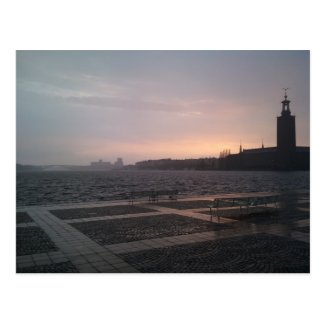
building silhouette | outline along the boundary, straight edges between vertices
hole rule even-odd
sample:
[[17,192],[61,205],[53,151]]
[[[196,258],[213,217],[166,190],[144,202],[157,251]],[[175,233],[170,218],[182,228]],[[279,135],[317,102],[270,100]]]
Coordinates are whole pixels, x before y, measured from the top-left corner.
[[111,162],[106,162],[100,159],[101,160],[99,160],[95,162],[91,162],[90,167],[93,170],[110,170],[112,169],[112,165]]
[[123,163],[123,159],[121,158],[117,158],[116,162],[114,164],[114,168],[117,169],[122,169],[124,165]]
[[281,115],[277,117],[277,146],[265,148],[262,141],[262,148],[252,149],[243,149],[240,143],[239,154],[231,154],[226,157],[219,159],[219,169],[228,170],[232,170],[236,169],[241,170],[309,170],[310,166],[310,148],[306,147],[296,146],[296,139],[295,116],[292,115],[290,109],[290,100],[288,100],[287,89],[285,89],[284,99],[282,102],[282,108]]
[[124,165],[123,163],[123,159],[119,157],[113,164],[110,162],[106,162],[102,160],[101,159],[95,162],[91,162],[90,167],[91,170],[106,170],[119,169],[123,169]]

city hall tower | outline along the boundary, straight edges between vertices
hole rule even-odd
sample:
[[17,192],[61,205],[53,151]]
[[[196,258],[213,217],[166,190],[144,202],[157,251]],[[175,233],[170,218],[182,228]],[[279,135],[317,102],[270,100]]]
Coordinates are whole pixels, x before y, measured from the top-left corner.
[[282,102],[282,109],[281,116],[277,116],[277,142],[278,162],[278,166],[285,169],[293,166],[294,162],[294,155],[296,148],[296,137],[295,120],[295,116],[291,115],[290,106],[290,100],[287,99],[287,89],[286,87],[285,92],[284,100]]

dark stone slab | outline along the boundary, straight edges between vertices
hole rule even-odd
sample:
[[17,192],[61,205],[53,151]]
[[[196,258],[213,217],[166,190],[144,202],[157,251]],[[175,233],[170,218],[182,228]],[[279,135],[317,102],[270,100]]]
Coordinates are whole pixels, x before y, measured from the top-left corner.
[[156,203],[156,205],[169,208],[180,209],[178,210],[192,209],[207,208],[210,203],[211,205],[211,200],[197,200],[195,201],[176,201],[160,202]]
[[124,254],[118,254],[121,258],[141,272],[148,273],[306,273],[310,272],[310,257],[309,244],[291,239],[267,234],[257,234],[210,241],[199,243],[174,246]]
[[84,208],[65,209],[61,210],[51,210],[50,212],[59,218],[65,220],[69,219],[84,218],[96,217],[103,216],[109,216],[129,214],[133,214],[151,212],[156,212],[156,210],[151,209],[138,206],[134,205],[133,206],[129,205],[120,205],[118,206],[106,206],[102,207]]
[[182,216],[175,214],[166,214],[166,215],[138,217],[132,218],[127,218],[111,220],[93,221],[70,224],[74,227],[89,237],[96,242],[101,245],[113,244],[125,242],[136,241],[146,239],[188,234],[200,232],[218,230],[228,228],[230,227],[222,224],[217,224],[193,218]]
[[[297,221],[310,219],[310,214],[311,213],[302,211],[296,210],[279,210],[278,214],[273,218],[272,223],[284,224],[290,226],[290,227],[294,227],[294,225]],[[249,221],[252,222],[257,223],[257,221],[253,219]],[[266,222],[263,223],[266,224]]]
[[40,228],[35,226],[36,227],[22,227],[24,228],[18,227],[16,229],[16,250],[17,256],[35,254],[42,253],[46,253],[50,251],[56,251],[57,249],[54,244],[44,231]]
[[[226,210],[219,210],[217,214],[219,216],[223,218],[227,218],[240,221],[240,220],[251,221],[261,221],[265,219],[268,220],[275,220],[275,219],[279,214],[277,210],[273,208],[267,208],[253,207],[255,208],[250,208],[247,213],[246,207],[242,209],[242,213],[240,213],[240,210],[235,208],[231,208]],[[208,215],[211,215],[210,211],[200,211],[200,213]]]
[[60,263],[52,263],[54,264],[36,266],[21,268],[17,268],[17,273],[79,273],[79,272],[71,262],[64,262]]
[[[262,225],[279,224],[292,225],[293,229],[295,227],[293,224],[298,221],[308,219],[310,218],[309,212],[300,211],[296,210],[278,210],[275,208],[261,208],[259,207],[255,208],[251,208],[248,213],[244,209],[242,215],[238,209],[234,209],[222,210],[217,214],[224,218],[252,223]],[[199,211],[203,214],[210,215],[210,211]]]
[[16,221],[17,225],[19,223],[27,223],[35,221],[27,214],[29,213],[23,212],[17,212],[16,215]]

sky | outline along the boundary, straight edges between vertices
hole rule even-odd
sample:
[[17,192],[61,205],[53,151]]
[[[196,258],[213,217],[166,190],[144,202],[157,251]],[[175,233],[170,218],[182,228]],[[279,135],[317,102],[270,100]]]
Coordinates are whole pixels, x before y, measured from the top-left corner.
[[240,142],[244,149],[261,147],[263,141],[265,147],[276,146],[276,117],[280,115],[284,92],[283,88],[289,88],[288,97],[291,101],[291,113],[296,116],[296,131],[297,145],[310,146],[310,110],[309,51],[17,51],[16,125],[17,163],[38,165],[55,164],[68,164],[87,165],[92,161],[102,160],[114,162],[118,157],[122,157],[125,165],[148,159],[218,157],[221,150],[230,149],[232,153],[238,153]]

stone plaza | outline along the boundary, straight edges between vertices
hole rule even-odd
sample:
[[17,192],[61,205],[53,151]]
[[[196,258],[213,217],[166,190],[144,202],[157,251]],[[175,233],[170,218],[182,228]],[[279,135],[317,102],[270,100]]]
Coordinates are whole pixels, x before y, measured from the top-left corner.
[[[49,206],[29,206],[17,208],[16,233],[17,273],[310,273],[310,221],[309,192],[300,192],[280,196],[281,200],[278,206],[272,205],[262,209],[258,207],[252,209],[247,213],[241,214],[238,207],[225,208],[219,211],[220,218],[210,216],[209,204],[216,196],[180,197],[176,200],[160,200],[152,203],[145,199],[139,200],[132,205],[126,201],[62,204]],[[232,197],[228,194],[223,197]]]

